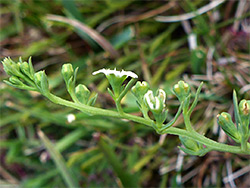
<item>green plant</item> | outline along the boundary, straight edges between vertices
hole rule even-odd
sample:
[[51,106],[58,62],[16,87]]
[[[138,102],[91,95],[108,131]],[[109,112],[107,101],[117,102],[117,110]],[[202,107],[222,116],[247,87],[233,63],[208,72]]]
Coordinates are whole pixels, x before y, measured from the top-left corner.
[[[178,135],[184,147],[178,147],[183,151],[191,155],[196,155],[203,156],[208,152],[214,150],[224,152],[228,152],[240,154],[250,154],[250,144],[248,140],[250,136],[249,128],[250,114],[250,100],[242,100],[238,106],[236,92],[234,92],[233,99],[236,123],[236,127],[233,123],[229,114],[224,112],[218,115],[218,123],[229,137],[230,136],[236,143],[236,147],[214,141],[196,132],[191,124],[190,117],[192,112],[197,104],[199,95],[201,91],[203,83],[201,83],[197,90],[193,102],[191,103],[190,85],[180,80],[173,88],[174,93],[180,102],[179,108],[173,120],[165,124],[167,116],[167,111],[165,106],[166,94],[164,90],[158,89],[155,96],[147,82],[138,82],[134,85],[135,81],[138,76],[134,73],[130,71],[121,71],[106,69],[102,69],[93,73],[93,75],[101,73],[105,74],[111,86],[112,90],[108,88],[108,91],[114,100],[116,104],[117,111],[115,111],[93,107],[98,95],[91,96],[90,92],[87,87],[81,84],[75,87],[77,69],[74,70],[71,64],[65,64],[62,68],[62,73],[68,92],[74,102],[63,99],[51,93],[49,89],[49,83],[45,71],[40,71],[35,74],[30,58],[28,63],[21,60],[17,63],[9,58],[5,58],[2,62],[6,73],[10,76],[9,81],[4,82],[17,88],[39,92],[40,93],[54,103],[77,109],[87,114],[113,117],[115,118],[126,119],[152,127],[159,134],[169,134]],[[137,103],[144,117],[132,115],[124,112],[121,105],[121,101],[130,89],[136,98]],[[182,111],[183,116],[186,129],[177,128],[172,126],[180,115]],[[129,77],[131,77],[130,81],[126,84],[123,82]],[[149,111],[152,112],[153,117],[148,115]]]

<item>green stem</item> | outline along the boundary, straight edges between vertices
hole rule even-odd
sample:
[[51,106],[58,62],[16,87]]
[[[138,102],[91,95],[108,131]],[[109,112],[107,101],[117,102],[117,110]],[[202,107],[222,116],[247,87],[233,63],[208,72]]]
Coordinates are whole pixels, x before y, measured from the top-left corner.
[[[153,121],[129,114],[125,113],[121,114],[115,111],[107,110],[94,107],[76,103],[71,102],[58,97],[50,93],[47,97],[54,103],[66,106],[77,109],[85,113],[96,115],[106,116],[118,118],[122,118],[130,120],[139,123],[152,127],[152,125]],[[236,146],[231,146],[229,145],[216,142],[196,132],[192,129],[191,131],[184,130],[179,128],[171,127],[162,132],[162,134],[163,134],[167,133],[179,136],[185,136],[195,140],[201,143],[214,150],[225,152],[228,152],[242,154],[250,154],[250,150],[244,151],[240,148],[242,147]],[[190,118],[186,119],[186,123],[190,124],[191,127],[191,124],[189,119]]]
[[69,95],[70,93],[70,95],[72,99],[75,103],[80,103],[80,102],[76,96],[75,93],[75,92],[70,86],[67,88]]
[[217,151],[234,153],[239,154],[250,154],[250,150],[246,151],[241,150],[241,147],[237,146],[232,146],[214,141],[194,131],[190,132],[189,132],[185,130],[173,127],[170,127],[170,128],[163,132],[162,134],[167,134],[165,133],[171,134],[188,137],[189,138],[197,141],[205,145],[213,150],[217,150]]
[[123,114],[124,113],[122,107],[121,108],[121,103],[118,99],[115,101],[117,110],[119,113],[119,114]]
[[181,113],[183,105],[183,102],[182,102],[178,109],[178,110],[173,120],[168,123],[161,128],[160,131],[163,131],[168,128],[172,126],[177,120]]
[[125,88],[121,93],[119,97],[118,98],[119,103],[122,99],[127,93],[131,87],[132,87],[136,80],[132,78],[128,83]]
[[192,132],[194,130],[191,124],[190,117],[188,114],[188,113],[183,112],[183,115],[184,121],[187,131]]
[[88,114],[106,116],[118,118],[122,118],[134,121],[134,122],[141,123],[145,125],[151,126],[152,120],[147,120],[141,117],[135,116],[130,114],[124,113],[122,115],[115,111],[103,109],[98,108],[81,104],[71,102],[56,96],[52,94],[47,95],[48,99],[57,104],[63,105],[69,107],[80,110],[81,111]]
[[188,112],[189,117],[196,106],[198,102],[199,95],[201,91],[203,84],[203,82],[201,82],[200,86],[198,88],[196,93],[195,98],[189,110],[188,111]]

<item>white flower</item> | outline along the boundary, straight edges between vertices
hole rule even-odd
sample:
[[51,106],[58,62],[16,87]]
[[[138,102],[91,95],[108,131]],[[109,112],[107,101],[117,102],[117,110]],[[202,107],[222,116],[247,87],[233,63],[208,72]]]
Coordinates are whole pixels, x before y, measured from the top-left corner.
[[165,106],[166,94],[164,90],[160,89],[157,92],[157,96],[154,96],[154,95],[152,90],[148,90],[148,91],[144,96],[144,100],[145,102],[148,106],[151,111],[156,113],[160,113],[164,110]]
[[71,122],[75,121],[76,118],[74,114],[69,114],[68,113],[67,118],[68,123],[73,123]]
[[107,76],[111,74],[113,74],[117,77],[121,77],[125,76],[134,78],[138,78],[138,77],[135,73],[130,71],[126,71],[122,70],[123,71],[117,71],[115,68],[114,70],[106,69],[102,68],[104,69],[101,69],[92,73],[94,75],[101,73],[105,74]]
[[149,90],[145,95],[144,97],[146,101],[146,102],[151,110],[158,110],[160,107],[160,99],[158,97],[154,97],[152,90]]

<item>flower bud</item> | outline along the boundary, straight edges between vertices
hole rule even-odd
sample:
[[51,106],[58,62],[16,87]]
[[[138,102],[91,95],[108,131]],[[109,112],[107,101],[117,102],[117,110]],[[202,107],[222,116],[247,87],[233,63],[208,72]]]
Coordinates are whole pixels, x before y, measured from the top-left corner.
[[187,137],[181,136],[179,136],[179,138],[181,142],[184,146],[185,147],[179,147],[179,149],[180,149],[184,152],[190,155],[194,155],[203,156],[208,152],[211,150],[207,147],[205,147],[200,143],[194,140]]
[[176,83],[173,88],[173,90],[176,96],[178,97],[179,101],[184,101],[187,96],[188,96],[190,92],[190,88],[189,84],[188,84],[183,81],[179,81],[177,85]]
[[244,134],[246,138],[246,141],[250,135],[248,136],[247,136],[249,133],[250,116],[250,100],[246,100],[244,99],[240,101],[239,106],[239,113],[242,123],[241,134],[243,133],[242,137]]
[[148,83],[144,81],[143,82],[137,81],[137,82],[131,89],[131,90],[133,94],[137,99],[141,106],[143,102],[143,98],[145,94],[146,94],[149,89],[150,88]]
[[10,58],[4,58],[4,60],[2,62],[4,69],[7,74],[11,76],[19,76],[21,75],[19,67],[20,66],[16,63]]
[[74,76],[74,70],[71,64],[64,64],[62,67],[62,68],[61,72],[66,83],[68,83],[69,79],[73,76]]
[[35,83],[39,89],[40,89],[41,93],[46,95],[49,91],[49,85],[48,81],[47,76],[45,73],[45,71],[40,71],[34,74],[34,79]]
[[17,86],[23,85],[23,82],[19,80],[19,78],[15,76],[11,76],[9,79],[9,81],[13,84]]
[[250,100],[246,100],[244,99],[240,101],[239,108],[239,112],[241,116],[249,117],[250,115]]
[[227,112],[222,112],[222,113],[217,115],[217,119],[218,123],[227,135],[231,137],[231,138],[237,142],[239,142],[240,138],[239,132],[238,131],[236,127],[232,121],[230,114],[226,113]]
[[201,149],[201,145],[197,142],[192,139],[182,136],[179,137],[179,138],[182,144],[188,149],[195,152],[199,151]]
[[22,62],[24,63],[20,63],[20,69],[22,73],[23,73],[31,79],[33,79],[33,74],[32,76],[30,69],[30,65],[26,62]]
[[86,86],[82,84],[79,84],[75,89],[75,93],[78,100],[83,104],[87,104],[90,94],[90,92]]

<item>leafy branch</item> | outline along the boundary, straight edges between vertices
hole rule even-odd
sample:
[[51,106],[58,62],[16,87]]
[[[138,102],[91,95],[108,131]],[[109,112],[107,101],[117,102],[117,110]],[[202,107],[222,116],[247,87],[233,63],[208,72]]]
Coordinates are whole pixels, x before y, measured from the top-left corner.
[[[159,134],[171,134],[179,136],[180,140],[184,147],[178,147],[183,151],[191,155],[204,155],[208,152],[214,150],[239,154],[250,154],[250,144],[248,140],[250,136],[249,126],[250,116],[250,101],[244,99],[238,104],[236,92],[234,92],[233,98],[236,123],[236,127],[228,113],[224,112],[218,115],[218,123],[228,136],[232,138],[235,142],[235,146],[225,144],[214,141],[196,132],[191,123],[190,116],[198,102],[198,99],[203,83],[201,83],[194,97],[194,101],[190,104],[191,97],[189,84],[183,81],[179,81],[173,88],[174,93],[180,102],[179,108],[174,118],[166,124],[166,120],[168,111],[165,104],[166,100],[166,94],[164,90],[160,89],[155,93],[151,90],[149,84],[144,81],[142,82],[138,81],[134,84],[138,76],[134,73],[130,71],[121,71],[106,69],[102,69],[93,73],[93,75],[101,73],[105,74],[111,86],[111,90],[108,87],[108,91],[116,103],[117,111],[94,107],[97,96],[90,98],[91,94],[87,87],[82,84],[75,86],[77,73],[77,69],[74,70],[71,64],[64,64],[62,68],[62,75],[66,84],[66,88],[73,101],[66,100],[51,93],[49,89],[49,83],[45,71],[40,71],[35,73],[30,58],[28,63],[24,62],[20,59],[17,63],[9,58],[5,58],[2,62],[6,73],[10,76],[9,80],[4,82],[16,88],[39,92],[54,103],[76,109],[88,114],[111,117],[130,120],[151,127]],[[134,95],[139,108],[144,116],[142,117],[133,115],[126,113],[122,110],[121,101],[130,89]],[[171,127],[182,113],[186,129]],[[124,81],[131,76],[131,80],[125,86]],[[148,113],[150,110],[154,117],[149,117]]]

